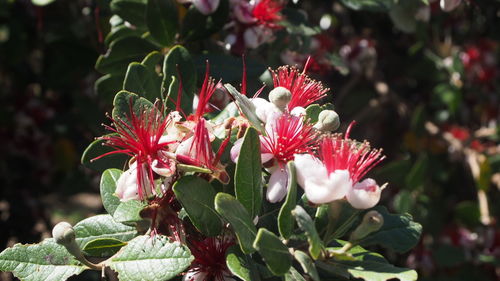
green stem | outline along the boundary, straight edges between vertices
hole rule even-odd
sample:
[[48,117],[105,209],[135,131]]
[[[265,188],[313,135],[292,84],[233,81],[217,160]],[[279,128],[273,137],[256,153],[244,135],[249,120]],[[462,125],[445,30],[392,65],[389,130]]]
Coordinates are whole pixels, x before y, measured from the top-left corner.
[[330,244],[334,239],[339,238],[342,233],[345,233],[352,224],[357,217],[360,212],[361,211],[357,210],[353,212],[353,213],[335,232],[331,233],[331,228],[333,228],[333,223],[330,221],[328,225],[327,232],[325,235],[325,239],[324,240],[326,245]]

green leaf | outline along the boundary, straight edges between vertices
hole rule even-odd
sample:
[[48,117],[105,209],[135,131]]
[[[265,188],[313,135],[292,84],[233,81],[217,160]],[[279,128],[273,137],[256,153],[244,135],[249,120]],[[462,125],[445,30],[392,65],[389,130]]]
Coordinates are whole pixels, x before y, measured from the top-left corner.
[[[192,102],[196,89],[196,69],[188,50],[181,46],[178,45],[173,47],[165,57],[163,68],[163,79],[162,88],[165,89],[171,85],[172,81],[172,77],[176,77],[178,81],[181,78],[183,89],[181,104],[182,109],[186,115],[192,111]],[[175,89],[174,93],[176,94],[177,90]],[[171,97],[175,99],[178,97]],[[181,77],[178,76],[179,73]]]
[[258,232],[255,240],[253,244],[253,247],[258,250],[259,254],[261,255],[270,271],[279,276],[286,274],[289,270],[291,266],[292,262],[292,258],[287,247],[282,242],[275,234],[264,228],[260,228]]
[[289,271],[286,273],[284,277],[285,281],[306,281],[304,278],[295,268],[291,267]]
[[13,272],[14,276],[25,281],[59,281],[68,279],[71,276],[79,274],[87,268],[79,263],[64,247],[54,242],[54,239],[46,239],[38,244],[26,244],[28,245],[17,244],[12,247],[5,250],[0,254],[0,271]]
[[190,41],[198,40],[207,38],[211,35],[221,30],[226,22],[229,14],[229,0],[221,0],[217,9],[215,12],[209,15],[204,15],[199,12],[194,6],[191,6],[187,12],[183,20],[182,27],[181,37],[185,40]]
[[114,238],[99,238],[90,241],[84,245],[82,249],[88,256],[99,257],[108,257],[113,255],[117,253],[121,248],[127,244],[124,242]]
[[216,193],[212,185],[203,179],[195,176],[185,176],[181,178],[174,184],[173,189],[177,199],[178,199],[184,208],[194,226],[200,231],[207,236],[215,236],[219,234],[221,230],[221,220],[214,208],[214,200]]
[[143,221],[143,219],[140,215],[140,213],[147,205],[141,201],[135,200],[130,200],[125,202],[121,202],[116,209],[113,215],[114,220],[121,223],[131,224],[137,222]]
[[104,74],[110,73],[117,74],[124,73],[129,63],[135,61],[140,61],[149,53],[157,49],[157,47],[148,41],[138,37],[126,37],[111,43],[106,54],[99,56],[96,63],[96,70]]
[[306,109],[306,116],[310,121],[310,122],[314,124],[315,123],[318,121],[319,115],[323,110],[334,110],[334,108],[333,104],[329,103],[327,103],[325,104],[320,106],[319,104],[313,104],[309,105]]
[[294,258],[298,261],[302,268],[304,272],[310,276],[314,281],[320,281],[320,279],[315,265],[312,259],[304,252],[299,250],[295,250],[294,253]]
[[[417,275],[416,271],[409,269],[396,267],[390,264],[379,254],[368,251],[359,246],[355,246],[347,252],[352,256],[353,260],[339,260],[331,259],[324,262],[317,262],[318,266],[334,274],[346,277],[345,274],[350,275],[355,278],[360,278],[369,281],[382,281],[396,279],[403,281],[412,281],[417,280]],[[328,248],[328,250],[337,250],[341,247],[336,248]]]
[[245,281],[260,281],[260,276],[256,267],[251,257],[242,253],[239,247],[235,246],[231,246],[226,253],[226,263],[230,271],[239,278]]
[[315,228],[314,223],[311,218],[307,213],[301,206],[297,205],[292,212],[299,226],[305,233],[307,237],[309,245],[309,251],[313,259],[318,259],[324,247],[322,242]]
[[110,266],[113,270],[117,272],[119,280],[124,281],[161,280],[169,280],[185,270],[191,263],[194,258],[187,247],[177,242],[169,242],[168,237],[159,235],[152,237],[147,235],[137,237],[129,242],[115,257],[111,259]]
[[143,112],[154,108],[154,104],[144,98],[140,97],[133,93],[124,90],[117,93],[114,100],[113,105],[114,105],[113,109],[112,114],[113,119],[118,120],[120,119],[126,122],[128,121],[131,115],[131,109],[133,110],[136,116],[140,116]]
[[132,92],[149,100],[153,102],[157,99],[161,99],[161,79],[155,72],[151,70],[141,63],[134,62],[129,64],[123,83],[123,89]]
[[429,164],[429,159],[426,154],[421,154],[416,162],[408,173],[405,179],[405,183],[408,189],[414,190],[423,185],[427,177],[426,176],[427,171]]
[[381,11],[385,11],[386,12],[395,4],[395,0],[341,0],[341,2],[349,8],[355,10]]
[[389,213],[385,207],[377,206],[379,207],[373,208],[378,211],[384,218],[384,224],[380,230],[369,235],[362,240],[361,239],[360,245],[366,246],[376,244],[389,248],[401,253],[410,250],[418,243],[422,230],[422,226],[412,220],[412,216],[408,214],[400,215],[394,215]]
[[255,113],[256,110],[254,105],[251,101],[251,100],[237,91],[233,86],[229,84],[224,85],[231,95],[232,95],[241,111],[251,124],[253,126],[259,131],[264,133],[264,129],[262,125],[260,120]]
[[131,227],[117,222],[109,215],[98,215],[96,216],[90,217],[79,222],[73,227],[75,231],[76,235],[76,241],[80,248],[82,248],[89,242],[96,239],[111,238],[119,240],[125,242],[130,240],[137,236],[137,232],[135,227]]
[[394,25],[400,30],[406,33],[412,33],[416,31],[417,25],[417,21],[415,15],[417,8],[421,5],[416,1],[400,1],[390,9],[389,15]]
[[116,189],[116,185],[119,178],[123,172],[118,169],[108,169],[101,175],[100,188],[100,193],[102,202],[104,207],[109,214],[113,215],[120,202],[119,198],[114,194]]
[[111,11],[119,16],[126,21],[134,25],[144,25],[145,21],[145,17],[146,7],[147,0],[113,0],[110,4]]
[[97,79],[94,85],[94,90],[98,95],[100,100],[105,102],[107,105],[111,105],[113,101],[115,94],[122,89],[123,84],[124,76],[118,75],[107,74]]
[[231,102],[216,116],[212,119],[211,120],[212,123],[216,125],[222,124],[224,121],[231,117],[235,117],[239,115],[239,112],[237,107],[235,103],[233,102]]
[[154,71],[156,71],[156,66],[160,63],[161,63],[164,57],[161,53],[157,51],[153,51],[146,56],[141,63],[142,65],[146,66],[149,70]]
[[111,31],[107,34],[104,40],[105,45],[108,46],[112,43],[120,40],[127,37],[142,37],[142,36],[146,31],[146,29],[142,27],[132,27],[123,23],[112,28]]
[[215,196],[215,209],[224,219],[230,223],[237,236],[242,252],[248,254],[253,253],[255,250],[252,245],[257,232],[252,220],[244,206],[235,198],[228,194],[220,192]]
[[208,174],[213,172],[209,169],[204,168],[196,166],[189,165],[183,164],[177,164],[177,169],[178,169],[183,172],[189,172],[200,173],[204,173]]
[[306,109],[306,115],[308,119],[309,119],[311,123],[315,124],[318,120],[319,115],[322,110],[321,106],[318,104],[310,104]]
[[260,213],[263,195],[262,182],[262,168],[259,136],[255,128],[249,127],[245,133],[239,156],[237,161],[234,179],[235,183],[235,191],[236,197],[249,213],[252,219]]
[[116,150],[108,146],[103,145],[105,141],[101,139],[96,139],[86,148],[82,155],[81,162],[85,167],[98,171],[104,171],[109,168],[122,168],[127,162],[129,157],[124,154],[118,154],[108,155],[102,158],[91,161],[95,158],[104,154]]
[[179,27],[179,19],[177,6],[174,0],[147,0],[146,16],[146,20],[147,26],[153,38],[163,46],[170,46],[174,42],[175,36]]
[[287,191],[287,195],[285,201],[281,207],[278,216],[278,226],[280,235],[285,239],[289,239],[292,233],[294,226],[294,221],[292,215],[292,211],[295,207],[297,202],[297,191],[296,172],[294,163],[292,161],[287,164],[288,176],[287,184],[288,182]]
[[367,281],[383,281],[397,279],[401,281],[414,281],[418,279],[417,271],[406,268],[397,267],[388,263],[373,262],[371,261],[369,262],[344,262],[348,264],[352,267],[347,270],[353,278],[359,278],[363,279]]

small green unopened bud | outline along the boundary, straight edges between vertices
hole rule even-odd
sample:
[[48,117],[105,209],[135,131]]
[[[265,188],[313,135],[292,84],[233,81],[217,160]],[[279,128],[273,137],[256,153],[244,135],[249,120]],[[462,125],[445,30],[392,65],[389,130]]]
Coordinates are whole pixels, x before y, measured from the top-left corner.
[[284,110],[290,101],[292,96],[291,92],[287,89],[283,87],[275,87],[269,94],[269,98],[270,102],[274,104],[275,106],[281,110]]
[[76,234],[71,224],[67,222],[60,222],[54,227],[52,231],[52,235],[55,241],[59,244],[65,247],[68,252],[72,255],[79,261],[90,268],[96,270],[102,270],[103,266],[100,264],[94,264],[88,261],[84,256],[81,250],[76,242]]
[[60,222],[54,227],[52,231],[52,235],[56,242],[57,243],[63,245],[68,245],[74,241],[75,241],[76,236],[75,232],[73,228],[70,223],[64,222]]
[[313,127],[317,129],[324,132],[329,132],[334,131],[339,128],[340,124],[340,120],[338,115],[335,111],[331,110],[322,110],[319,115],[317,123]]
[[368,235],[379,230],[383,226],[384,222],[383,216],[379,212],[372,210],[365,214],[361,223],[352,233],[350,237],[350,242],[355,242],[360,240],[364,238]]

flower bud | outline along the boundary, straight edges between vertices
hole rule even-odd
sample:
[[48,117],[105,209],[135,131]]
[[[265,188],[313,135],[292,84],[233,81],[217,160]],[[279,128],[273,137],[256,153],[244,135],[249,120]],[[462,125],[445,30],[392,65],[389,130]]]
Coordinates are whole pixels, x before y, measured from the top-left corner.
[[379,212],[372,210],[365,214],[361,223],[351,234],[350,241],[358,241],[364,238],[368,235],[379,230],[383,226],[384,222],[383,216]]
[[63,245],[68,245],[73,242],[75,241],[76,235],[74,230],[72,226],[67,222],[60,222],[54,227],[52,231],[52,235],[56,242],[57,243]]
[[286,107],[290,101],[292,96],[291,92],[287,89],[283,87],[275,87],[269,94],[269,101],[275,105],[278,108],[283,111]]
[[317,123],[313,127],[317,129],[324,132],[328,132],[333,131],[339,128],[340,124],[340,120],[338,115],[335,111],[331,110],[322,110],[319,115]]

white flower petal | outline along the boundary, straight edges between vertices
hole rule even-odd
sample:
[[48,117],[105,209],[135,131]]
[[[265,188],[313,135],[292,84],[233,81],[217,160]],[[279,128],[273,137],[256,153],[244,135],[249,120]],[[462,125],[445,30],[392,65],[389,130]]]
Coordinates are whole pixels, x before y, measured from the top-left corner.
[[192,136],[187,139],[179,144],[176,150],[176,154],[181,155],[187,156],[193,158],[193,156],[191,152],[191,147],[193,143],[194,137]]
[[296,169],[297,177],[297,181],[300,186],[304,188],[304,183],[306,178],[322,178],[327,181],[328,175],[326,169],[326,167],[322,164],[320,160],[310,154],[294,154],[294,162]]
[[294,107],[290,112],[290,114],[298,117],[305,116],[306,114],[306,109],[302,107],[298,106]]
[[233,146],[230,151],[230,156],[231,160],[235,163],[237,163],[238,159],[241,149],[243,142],[243,138],[239,138],[241,139],[236,140]]
[[116,196],[123,202],[135,199],[135,201],[139,199],[138,191],[137,176],[137,172],[136,165],[131,165],[131,168],[123,172],[119,178],[117,182],[117,187],[115,191]]
[[349,175],[349,172],[345,170],[337,170],[329,175],[325,180],[325,176],[319,177],[309,177],[305,179],[304,183],[304,187],[306,195],[309,201],[313,203],[318,204],[326,203],[341,199],[345,196],[348,191],[352,186],[352,182]]
[[379,202],[381,194],[381,188],[377,185],[376,181],[370,178],[368,178],[360,182],[355,184],[348,192],[346,196],[348,201],[354,208],[359,209],[366,209],[370,208],[374,206]]
[[274,113],[281,113],[281,111],[273,104],[266,100],[262,98],[253,98],[252,101],[255,107],[255,113],[260,120],[261,121],[266,124],[270,121],[269,120]]
[[285,196],[287,192],[287,186],[288,174],[286,169],[276,169],[271,175],[269,181],[266,195],[269,202],[274,203],[282,200]]

